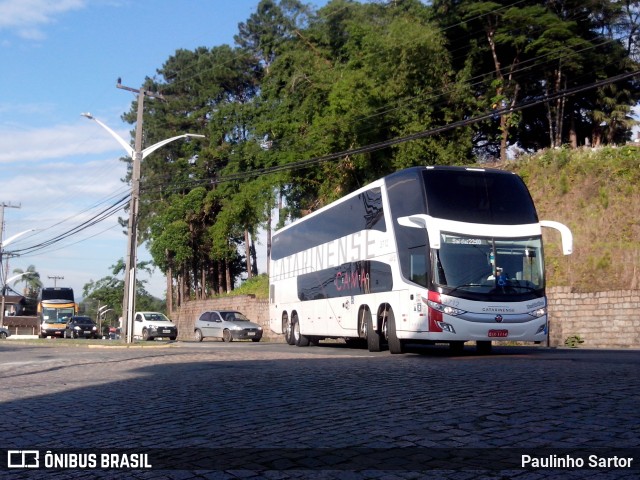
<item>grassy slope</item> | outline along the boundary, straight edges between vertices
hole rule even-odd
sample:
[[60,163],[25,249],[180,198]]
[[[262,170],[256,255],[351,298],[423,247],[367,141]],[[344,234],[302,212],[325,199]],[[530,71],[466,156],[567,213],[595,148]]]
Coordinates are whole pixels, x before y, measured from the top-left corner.
[[576,150],[562,149],[545,151],[529,157],[524,157],[506,166],[523,177],[536,203],[540,219],[560,221],[570,227],[574,236],[574,254],[565,258],[560,252],[560,234],[552,231],[545,233],[545,251],[549,286],[560,285],[570,286],[576,291],[587,292],[638,288],[640,267],[640,147],[628,147]]

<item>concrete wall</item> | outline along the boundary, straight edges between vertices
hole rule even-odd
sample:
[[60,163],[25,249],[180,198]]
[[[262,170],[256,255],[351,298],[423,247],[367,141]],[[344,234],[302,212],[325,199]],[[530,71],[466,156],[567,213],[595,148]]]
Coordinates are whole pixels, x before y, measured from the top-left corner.
[[[632,290],[586,293],[572,293],[570,287],[556,287],[548,290],[550,329],[550,346],[564,346],[567,338],[578,334],[584,342],[580,346],[584,348],[640,348],[640,290]],[[170,316],[178,324],[180,340],[193,340],[193,328],[195,321],[203,310],[234,309],[242,312],[254,321],[262,325],[264,329],[264,338],[270,341],[284,342],[283,337],[270,331],[268,319],[268,301],[256,299],[252,296],[232,296],[206,300],[188,302]]]

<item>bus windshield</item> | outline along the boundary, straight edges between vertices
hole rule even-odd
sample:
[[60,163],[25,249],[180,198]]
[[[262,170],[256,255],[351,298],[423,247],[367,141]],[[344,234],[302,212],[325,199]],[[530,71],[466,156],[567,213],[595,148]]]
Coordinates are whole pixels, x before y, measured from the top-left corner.
[[70,317],[72,317],[75,313],[74,307],[53,308],[43,307],[42,321],[49,323],[66,323]]
[[441,248],[432,250],[432,268],[434,285],[451,289],[448,293],[457,293],[470,292],[480,294],[519,295],[541,291],[544,287],[544,275],[541,237],[521,238],[493,238],[465,236],[441,232]]

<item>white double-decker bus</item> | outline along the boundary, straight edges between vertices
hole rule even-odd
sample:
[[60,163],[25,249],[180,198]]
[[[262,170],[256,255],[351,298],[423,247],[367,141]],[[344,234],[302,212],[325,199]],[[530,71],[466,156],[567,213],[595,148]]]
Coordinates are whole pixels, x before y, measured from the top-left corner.
[[564,255],[571,254],[573,237],[567,227],[557,222],[539,221],[533,201],[522,179],[514,173],[490,169],[435,166],[411,168],[397,172],[372,183],[273,233],[270,263],[270,329],[284,335],[288,343],[303,346],[328,338],[344,338],[349,343],[365,343],[370,351],[380,351],[387,344],[391,353],[402,353],[408,343],[449,343],[452,349],[462,349],[466,341],[475,341],[478,351],[489,352],[493,341],[543,342],[547,335],[547,308],[541,227],[553,227],[561,232]]

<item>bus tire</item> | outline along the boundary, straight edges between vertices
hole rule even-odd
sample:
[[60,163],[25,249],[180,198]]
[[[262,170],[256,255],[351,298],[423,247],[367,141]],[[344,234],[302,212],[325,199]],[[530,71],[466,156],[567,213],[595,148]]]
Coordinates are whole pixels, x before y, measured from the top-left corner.
[[292,324],[290,320],[288,315],[285,313],[282,320],[282,329],[285,339],[286,343],[289,345],[293,345],[295,344],[293,335],[293,331]]
[[373,352],[380,352],[382,349],[383,339],[383,335],[375,331],[373,324],[372,318],[370,312],[367,312],[366,318],[367,326],[367,343],[368,351]]
[[365,340],[368,338],[368,332],[369,328],[368,321],[368,317],[371,317],[369,312],[365,307],[360,309],[358,324],[358,338]]
[[388,340],[389,350],[391,354],[401,354],[405,352],[403,341],[397,337],[396,330],[395,318],[393,310],[389,309],[387,316]]
[[294,339],[294,344],[299,347],[305,347],[309,345],[309,338],[304,335],[300,333],[300,327],[297,314],[292,315],[292,332]]

